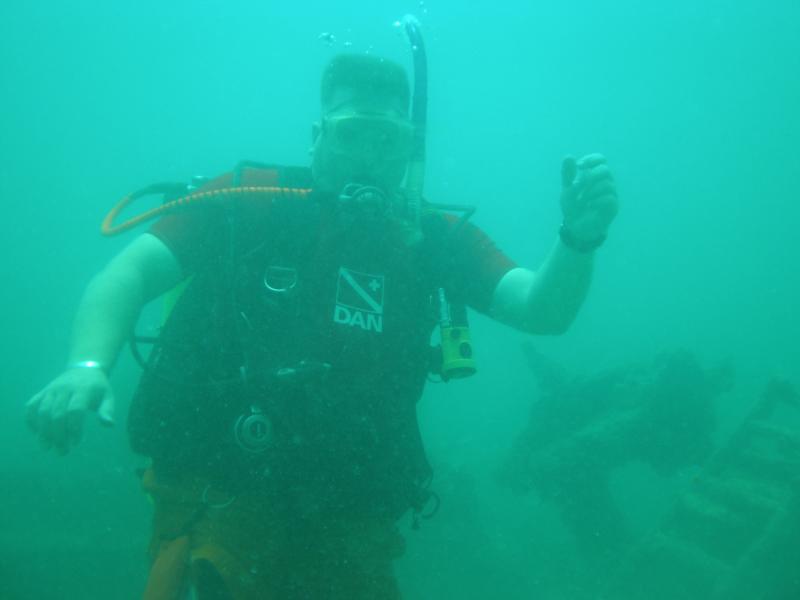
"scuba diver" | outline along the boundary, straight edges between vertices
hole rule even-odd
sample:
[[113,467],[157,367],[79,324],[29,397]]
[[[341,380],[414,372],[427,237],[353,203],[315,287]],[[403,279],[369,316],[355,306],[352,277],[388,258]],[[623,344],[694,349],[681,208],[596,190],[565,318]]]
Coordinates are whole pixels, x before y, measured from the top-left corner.
[[[45,444],[63,455],[78,443],[85,415],[94,411],[104,425],[116,419],[109,375],[145,304],[183,283],[183,288],[151,351],[131,405],[128,427],[133,449],[151,459],[141,481],[154,506],[150,575],[144,597],[149,600],[187,597],[241,599],[268,598],[393,599],[401,597],[391,564],[405,549],[396,521],[410,510],[414,517],[435,510],[435,497],[428,487],[431,475],[417,424],[416,404],[432,371],[443,379],[469,375],[473,370],[464,306],[531,334],[560,334],[568,328],[587,294],[594,257],[617,211],[616,188],[604,157],[565,158],[562,171],[562,225],[551,252],[537,271],[521,267],[504,255],[478,227],[421,197],[425,129],[423,65],[416,64],[414,97],[404,68],[374,55],[343,54],[332,58],[321,76],[321,120],[314,125],[311,168],[243,164],[173,201],[146,233],[139,235],[91,281],[79,305],[66,369],[27,403],[27,422]],[[440,325],[442,346],[432,350],[431,336]]]

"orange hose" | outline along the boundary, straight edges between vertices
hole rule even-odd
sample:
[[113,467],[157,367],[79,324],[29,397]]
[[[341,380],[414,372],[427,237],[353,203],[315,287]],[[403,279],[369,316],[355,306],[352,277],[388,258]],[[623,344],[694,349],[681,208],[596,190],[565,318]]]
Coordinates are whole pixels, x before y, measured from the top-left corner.
[[249,194],[269,194],[271,199],[277,196],[287,196],[306,197],[312,190],[308,188],[293,188],[269,186],[247,186],[243,187],[226,188],[204,191],[199,191],[183,196],[142,213],[118,225],[114,225],[114,221],[125,208],[135,200],[152,192],[150,188],[126,196],[115,205],[107,215],[101,225],[101,233],[106,236],[113,236],[129,230],[143,223],[163,215],[196,203],[225,195],[238,196]]

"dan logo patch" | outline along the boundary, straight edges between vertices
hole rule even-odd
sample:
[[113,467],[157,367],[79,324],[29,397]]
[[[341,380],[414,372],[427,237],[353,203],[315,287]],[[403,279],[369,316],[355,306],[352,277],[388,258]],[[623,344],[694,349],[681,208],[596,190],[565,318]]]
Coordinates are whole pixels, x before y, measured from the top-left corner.
[[359,272],[340,266],[337,282],[336,301],[334,312],[334,322],[360,328],[366,331],[373,331],[381,334],[383,330],[384,291],[385,276]]

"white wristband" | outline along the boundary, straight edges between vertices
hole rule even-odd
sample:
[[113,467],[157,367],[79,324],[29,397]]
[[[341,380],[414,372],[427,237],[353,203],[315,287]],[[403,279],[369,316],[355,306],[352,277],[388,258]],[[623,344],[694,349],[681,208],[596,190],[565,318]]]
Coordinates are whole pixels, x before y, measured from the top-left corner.
[[80,368],[88,368],[99,369],[104,370],[104,365],[98,361],[90,360],[83,360],[85,361],[80,361],[69,364],[67,368],[69,369]]

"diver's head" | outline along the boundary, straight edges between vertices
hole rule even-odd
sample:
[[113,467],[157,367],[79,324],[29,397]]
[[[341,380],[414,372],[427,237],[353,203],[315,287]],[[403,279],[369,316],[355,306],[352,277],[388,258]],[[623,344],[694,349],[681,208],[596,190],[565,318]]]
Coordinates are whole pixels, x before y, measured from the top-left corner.
[[334,57],[323,72],[321,87],[321,120],[313,126],[313,153],[312,170],[316,185],[322,191],[338,194],[348,185],[355,184],[374,186],[389,194],[394,193],[402,183],[412,151],[413,127],[409,118],[409,84],[405,70],[396,63],[371,55],[344,54]]

